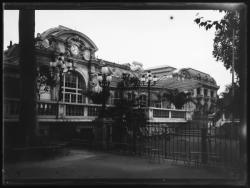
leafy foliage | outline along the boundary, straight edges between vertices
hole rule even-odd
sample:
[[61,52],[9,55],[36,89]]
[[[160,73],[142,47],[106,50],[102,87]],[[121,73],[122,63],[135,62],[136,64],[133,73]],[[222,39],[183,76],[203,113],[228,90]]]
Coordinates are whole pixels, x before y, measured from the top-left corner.
[[217,101],[217,105],[219,109],[219,113],[220,115],[223,111],[224,112],[227,114],[234,113],[232,114],[236,117],[239,117],[240,109],[240,90],[239,85],[235,84],[234,87],[234,95],[232,94],[233,90],[232,89],[232,85],[228,85],[225,91],[221,94],[222,98],[221,98]]
[[103,91],[98,93],[98,92],[91,91],[89,90],[83,93],[83,95],[87,96],[89,98],[93,101],[93,103],[97,104],[101,104],[103,103],[103,99],[106,103],[110,95],[110,90],[108,89],[106,89],[104,90],[105,94],[103,94]]
[[119,82],[118,85],[117,89],[120,94],[121,98],[116,102],[114,107],[111,107],[107,109],[106,115],[110,117],[114,120],[113,135],[117,135],[117,138],[114,138],[115,140],[120,142],[122,138],[126,135],[128,136],[129,131],[140,133],[139,128],[146,125],[147,118],[145,113],[143,109],[135,109],[134,107],[134,103],[135,101],[128,100],[128,99],[124,97],[124,93],[129,90],[134,90],[140,86],[140,84],[139,79],[135,77],[131,77],[128,75],[124,75],[122,81]]
[[177,90],[171,90],[167,92],[164,93],[163,97],[165,98],[174,104],[177,109],[181,109],[183,106],[185,104],[190,101],[192,101],[191,94],[191,93],[187,92],[189,93],[180,92],[176,89]]
[[121,121],[126,122],[126,124],[128,129],[132,129],[134,125],[135,126],[138,128],[138,127],[146,124],[146,116],[144,110],[140,109],[134,109],[133,106],[133,102],[126,99],[120,99],[116,104],[114,107],[109,107],[106,114],[114,119],[116,123],[116,125],[119,125],[123,122]]
[[41,66],[39,69],[37,77],[37,93],[40,94],[42,93],[41,89],[43,86],[44,92],[47,92],[49,89],[49,87],[53,88],[54,87],[58,84],[58,76],[55,72],[54,74],[50,68],[51,67],[45,66]]
[[[215,33],[213,55],[217,61],[219,61],[223,62],[226,69],[231,69],[232,72],[232,59],[233,49],[234,47],[235,57],[235,72],[238,79],[239,77],[239,70],[240,66],[239,57],[239,28],[240,18],[238,12],[234,11],[225,11],[225,16],[220,20],[215,21],[207,20],[203,21],[203,17],[196,18],[194,21],[200,26],[198,27],[203,27],[207,30],[212,28],[214,26],[216,31]],[[233,31],[235,31],[234,40],[235,45],[233,47]]]
[[117,86],[118,90],[122,92],[122,91],[127,90],[129,89],[134,90],[138,89],[140,86],[140,81],[138,77],[132,77],[128,74],[123,74],[122,81],[118,82]]
[[[234,50],[234,69],[237,77],[237,81],[234,85],[234,97],[232,94],[232,85],[229,85],[226,89],[222,94],[222,98],[218,99],[217,103],[218,111],[216,115],[217,119],[221,117],[222,113],[230,114],[232,112],[235,117],[239,117],[240,105],[239,107],[240,101],[240,92],[239,87],[240,76],[239,71],[240,73],[239,49],[240,41],[239,42],[240,20],[239,13],[236,11],[225,11],[225,16],[220,20],[212,22],[202,21],[201,22],[202,18],[196,18],[194,21],[200,26],[205,26],[206,30],[212,28],[214,25],[216,30],[215,34],[214,43],[213,56],[219,61],[223,62],[226,69],[232,69],[233,55],[233,48]],[[233,44],[233,30],[234,32],[234,47]]]

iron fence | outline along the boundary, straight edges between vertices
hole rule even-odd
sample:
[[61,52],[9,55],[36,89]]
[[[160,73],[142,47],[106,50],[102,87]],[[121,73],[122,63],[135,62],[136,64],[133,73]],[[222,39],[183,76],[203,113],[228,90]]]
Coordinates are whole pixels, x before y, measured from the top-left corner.
[[[128,126],[126,123],[119,125],[114,123],[106,129],[106,138],[103,140],[102,128],[99,124],[99,135],[98,139],[94,138],[91,140],[86,140],[85,146],[94,150],[102,150],[121,154],[125,154],[144,157],[161,161],[167,159],[171,159],[175,162],[179,161],[183,161],[185,165],[189,167],[206,165],[209,166],[237,168],[240,160],[239,151],[239,137],[237,133],[239,129],[236,124],[231,124],[220,127],[211,126],[209,127],[204,127],[197,124],[193,125],[189,124],[176,126],[167,124],[141,125]],[[97,125],[93,124],[93,131]],[[104,142],[107,147],[102,147]]]

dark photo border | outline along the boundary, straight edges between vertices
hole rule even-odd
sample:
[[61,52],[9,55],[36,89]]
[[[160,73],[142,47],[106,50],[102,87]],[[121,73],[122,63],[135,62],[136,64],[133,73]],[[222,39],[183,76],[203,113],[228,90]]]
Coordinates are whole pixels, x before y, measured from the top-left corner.
[[[247,40],[248,42],[247,33],[247,4],[243,2],[222,2],[218,3],[200,2],[160,2],[147,1],[137,2],[127,2],[119,1],[117,2],[107,2],[103,3],[99,2],[65,2],[61,3],[55,2],[24,2],[20,3],[14,2],[6,2],[2,4],[3,10],[31,9],[40,10],[188,10],[192,9],[197,10],[215,9],[228,10],[239,10],[240,14],[240,61],[242,62],[240,71],[241,77],[240,89],[241,95],[241,104],[240,102],[241,109],[240,116],[241,136],[240,138],[241,146],[240,150],[243,156],[241,165],[242,169],[242,179],[238,181],[223,179],[215,180],[213,179],[209,180],[195,179],[191,180],[181,179],[137,179],[97,179],[93,180],[79,179],[56,179],[52,180],[48,179],[29,179],[24,180],[8,179],[8,185],[49,185],[47,184],[56,185],[144,185],[155,186],[184,186],[188,185],[193,187],[194,185],[198,186],[202,185],[202,187],[207,186],[230,186],[243,187],[247,186],[247,178],[248,176],[247,171],[248,169],[246,165],[248,161],[247,160],[248,153],[247,146],[247,136],[246,132],[247,122]],[[3,180],[3,184],[6,184],[6,180]]]

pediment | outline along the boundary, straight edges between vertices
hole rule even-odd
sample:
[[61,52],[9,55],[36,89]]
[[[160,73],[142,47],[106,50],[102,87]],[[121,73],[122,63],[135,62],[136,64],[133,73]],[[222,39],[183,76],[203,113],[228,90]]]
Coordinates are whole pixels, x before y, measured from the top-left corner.
[[88,61],[95,58],[95,53],[98,49],[97,47],[92,40],[82,33],[63,26],[57,26],[59,27],[49,29],[41,34],[38,33],[36,39],[36,47],[43,50],[55,51],[55,52],[64,54],[65,56]]
[[62,26],[57,26],[59,27],[49,29],[41,34],[41,39],[43,40],[48,39],[48,40],[52,38],[57,39],[66,43],[74,42],[82,45],[88,47],[86,48],[91,48],[95,53],[98,49],[94,42],[88,37],[84,34],[78,31],[73,30],[69,28]]

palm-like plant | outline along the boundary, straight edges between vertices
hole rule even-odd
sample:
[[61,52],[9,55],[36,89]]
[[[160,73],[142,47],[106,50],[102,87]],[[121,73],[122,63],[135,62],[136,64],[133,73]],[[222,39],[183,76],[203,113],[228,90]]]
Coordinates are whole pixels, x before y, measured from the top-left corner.
[[176,88],[175,90],[171,90],[165,91],[164,92],[160,94],[161,100],[167,100],[172,103],[174,104],[177,109],[181,109],[184,105],[185,104],[188,102],[193,101],[191,95],[191,93],[189,92],[179,92]]
[[94,104],[102,104],[102,103],[104,99],[106,103],[107,102],[110,95],[110,89],[106,89],[104,92],[105,92],[105,95],[103,95],[103,92],[98,92],[93,91],[89,90],[83,92],[83,95],[87,96],[88,98],[92,100]]
[[139,79],[135,77],[131,77],[127,75],[126,76],[124,75],[122,80],[118,83],[117,88],[117,89],[120,94],[121,98],[116,102],[114,107],[111,107],[107,110],[106,115],[113,118],[114,119],[113,134],[114,135],[118,137],[113,139],[117,140],[115,141],[121,142],[122,137],[126,137],[126,134],[128,137],[128,132],[133,132],[135,137],[135,133],[140,134],[140,127],[145,126],[146,124],[146,119],[147,121],[146,115],[144,111],[140,109],[134,109],[135,103],[135,101],[128,100],[128,99],[124,97],[124,95],[125,91],[130,90],[135,91],[140,85]]

